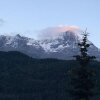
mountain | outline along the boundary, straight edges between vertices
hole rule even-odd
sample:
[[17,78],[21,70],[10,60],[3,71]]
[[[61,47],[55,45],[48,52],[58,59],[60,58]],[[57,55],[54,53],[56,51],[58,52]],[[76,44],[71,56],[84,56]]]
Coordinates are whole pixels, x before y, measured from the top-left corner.
[[[68,73],[70,69],[74,67],[74,68],[79,66],[79,65],[76,61],[72,60],[66,60],[48,59],[34,59],[22,53],[13,51],[9,51],[11,52],[0,52],[0,100],[67,100],[72,100],[70,96],[69,95],[69,78]],[[95,93],[99,93],[91,100],[98,100],[100,99],[99,95],[100,91],[100,62],[91,62],[90,67],[96,70],[97,74],[96,78],[97,80]]]
[[[14,36],[7,36],[1,35],[0,38],[0,51],[19,51],[28,55],[34,58],[49,58],[66,59],[73,59],[73,55],[79,54],[79,49],[77,45],[78,42],[81,42],[82,38],[82,36],[78,30],[77,32],[75,31],[67,30],[66,32],[62,32],[55,36],[51,38],[37,40],[23,36],[22,36],[18,34]],[[99,60],[100,55],[100,51],[92,42],[88,41],[91,45],[92,44],[89,49],[89,52],[87,52],[91,55],[95,55]]]
[[18,34],[15,36],[3,36],[5,35],[0,36],[0,51],[19,51],[26,54],[35,58],[38,58],[39,56],[43,51],[43,50],[39,44],[38,41],[36,41],[33,39],[21,36]]

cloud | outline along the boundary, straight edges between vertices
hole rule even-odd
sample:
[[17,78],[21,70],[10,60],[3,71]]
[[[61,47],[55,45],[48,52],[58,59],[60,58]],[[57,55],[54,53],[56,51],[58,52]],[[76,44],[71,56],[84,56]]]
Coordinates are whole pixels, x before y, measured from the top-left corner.
[[0,19],[0,26],[2,26],[5,22],[5,20],[1,18]]
[[38,38],[40,39],[44,39],[53,38],[63,33],[64,32],[68,31],[75,32],[80,30],[81,29],[77,26],[73,26],[75,25],[69,26],[60,25],[56,27],[49,27],[45,29],[43,29],[43,30],[39,32]]

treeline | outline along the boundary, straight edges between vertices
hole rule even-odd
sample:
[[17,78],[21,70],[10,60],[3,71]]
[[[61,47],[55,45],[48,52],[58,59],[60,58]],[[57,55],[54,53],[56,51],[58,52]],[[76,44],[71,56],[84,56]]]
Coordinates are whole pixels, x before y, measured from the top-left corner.
[[[17,52],[0,52],[0,100],[70,100],[68,90],[69,92],[69,80],[68,71],[72,68],[78,66],[80,66],[78,62],[72,60],[68,61],[53,59],[34,59],[27,56],[21,53]],[[100,90],[100,85],[99,87],[100,82],[100,78],[99,80],[100,74],[100,62],[95,61],[90,64],[90,67],[94,67],[94,69],[96,69],[98,75],[97,76],[98,81],[96,85],[97,85],[97,89],[94,90],[96,91]],[[99,93],[98,92],[96,97],[95,95],[96,100],[98,98],[99,100]]]

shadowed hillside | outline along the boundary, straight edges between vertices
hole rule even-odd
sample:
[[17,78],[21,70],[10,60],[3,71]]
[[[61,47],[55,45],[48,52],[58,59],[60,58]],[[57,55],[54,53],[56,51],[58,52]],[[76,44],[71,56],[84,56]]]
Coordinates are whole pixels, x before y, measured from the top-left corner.
[[[53,59],[34,59],[27,56],[19,52],[18,52],[12,51],[14,52],[0,52],[0,100],[71,100],[69,99],[68,88],[68,72],[71,67],[75,67],[80,65],[75,61],[69,61]],[[92,68],[93,66],[96,70],[98,74],[97,75],[98,82],[97,83],[98,91],[100,88],[99,84],[100,82],[100,78],[99,80],[100,73],[99,75],[100,69],[100,63],[98,62],[92,62],[91,65]]]

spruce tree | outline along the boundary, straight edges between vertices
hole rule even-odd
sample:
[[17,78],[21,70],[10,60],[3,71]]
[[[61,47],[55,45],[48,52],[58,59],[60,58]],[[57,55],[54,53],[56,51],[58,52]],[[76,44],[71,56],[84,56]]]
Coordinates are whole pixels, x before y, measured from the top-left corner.
[[83,37],[82,42],[78,43],[78,44],[80,51],[80,55],[73,56],[77,59],[75,60],[78,61],[80,65],[80,67],[72,69],[70,72],[71,72],[70,74],[71,78],[70,76],[71,84],[70,94],[72,95],[72,96],[74,100],[89,100],[90,97],[94,95],[93,88],[94,90],[95,82],[95,72],[91,67],[90,69],[89,64],[94,58],[95,60],[95,56],[89,56],[88,53],[88,48],[90,47],[90,43],[89,45],[87,37],[88,34],[85,32],[83,35]]

